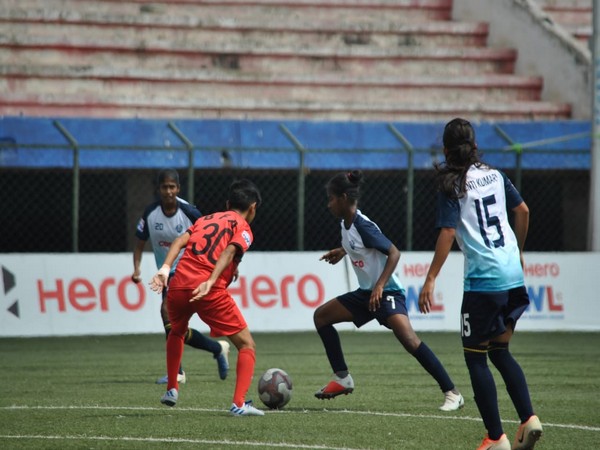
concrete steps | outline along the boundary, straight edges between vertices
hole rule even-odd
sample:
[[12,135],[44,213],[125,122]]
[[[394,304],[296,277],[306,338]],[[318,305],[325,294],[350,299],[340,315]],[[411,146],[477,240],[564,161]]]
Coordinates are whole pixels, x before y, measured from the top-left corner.
[[367,101],[383,105],[405,102],[419,102],[426,98],[433,102],[535,101],[539,99],[543,80],[539,77],[522,77],[511,75],[465,76],[461,77],[433,76],[355,77],[334,74],[322,74],[317,77],[299,74],[273,75],[258,75],[221,71],[151,70],[135,68],[115,74],[113,70],[84,67],[9,66],[0,68],[0,91],[14,90],[24,94],[52,94],[58,91],[66,95],[81,95],[92,96],[101,91],[103,95],[153,98],[157,96],[166,96],[175,100],[200,100],[212,97],[216,91],[220,99],[276,100],[285,99],[294,102],[345,102],[349,103]]
[[417,120],[445,118],[461,113],[475,120],[513,119],[517,120],[569,118],[571,106],[540,101],[543,78],[514,76],[516,49],[487,47],[488,24],[449,21],[453,0],[181,0],[152,2],[141,0],[4,0],[0,18],[0,114],[178,117],[301,118],[332,120]]
[[3,6],[7,9],[25,11],[35,9],[47,11],[47,14],[58,16],[76,14],[85,17],[89,14],[97,14],[113,16],[140,17],[144,20],[161,17],[184,17],[192,23],[199,25],[214,22],[230,23],[263,17],[272,23],[295,21],[328,25],[339,23],[362,25],[381,23],[404,23],[427,22],[439,20],[449,21],[451,17],[452,0],[310,0],[278,0],[166,1],[71,0],[3,0]]
[[168,42],[157,42],[154,46],[146,44],[140,47],[132,47],[126,42],[103,42],[99,39],[89,39],[85,37],[40,37],[23,35],[13,38],[0,35],[0,48],[4,60],[9,64],[18,64],[24,57],[26,62],[63,66],[86,65],[124,70],[133,67],[160,69],[176,68],[185,69],[197,69],[217,68],[249,73],[302,73],[314,75],[322,73],[337,73],[388,76],[400,73],[414,75],[425,74],[468,75],[494,73],[513,73],[517,53],[512,49],[499,49],[483,47],[460,47],[456,48],[412,47],[372,48],[347,46],[342,48],[296,46],[269,48],[260,48],[247,43],[219,45],[208,43],[201,47],[183,43],[176,48]]
[[296,44],[301,41],[304,46],[324,45],[330,47],[361,46],[385,47],[406,46],[482,47],[486,45],[488,25],[484,23],[458,23],[446,21],[418,22],[378,22],[366,24],[354,24],[342,22],[321,23],[317,21],[303,22],[295,20],[285,20],[267,23],[259,16],[240,21],[212,20],[192,20],[188,17],[154,17],[147,18],[136,16],[129,17],[110,14],[91,13],[84,15],[72,13],[60,14],[39,9],[35,10],[0,10],[0,22],[4,22],[3,30],[11,40],[22,36],[59,38],[66,39],[80,35],[90,39],[99,38],[104,42],[126,42],[137,48],[167,41],[176,45],[202,45],[209,42],[215,45],[250,43],[257,47],[269,48]]
[[16,93],[0,94],[0,115],[19,115],[110,117],[120,118],[133,117],[162,118],[221,118],[335,120],[388,121],[411,121],[446,120],[450,117],[463,116],[473,120],[554,120],[569,117],[571,110],[569,105],[542,102],[462,103],[457,102],[436,104],[423,102],[406,104],[380,105],[369,102],[355,103],[351,104],[345,103],[273,101],[263,100],[257,102],[240,99],[229,101],[210,99],[199,101],[179,101],[166,97],[152,99],[113,97],[107,96],[88,98],[79,95],[72,97],[59,94],[49,95],[24,95]]

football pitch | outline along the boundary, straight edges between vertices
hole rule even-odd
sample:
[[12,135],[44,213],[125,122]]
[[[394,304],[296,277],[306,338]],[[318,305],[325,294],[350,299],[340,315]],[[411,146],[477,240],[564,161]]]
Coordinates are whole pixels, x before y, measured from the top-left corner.
[[[356,384],[354,393],[331,400],[317,400],[313,393],[328,381],[331,372],[317,333],[256,333],[257,357],[255,376],[248,397],[263,409],[256,392],[258,376],[268,368],[279,367],[290,373],[294,384],[291,402],[281,411],[268,411],[264,417],[232,417],[227,413],[233,392],[237,352],[231,349],[229,378],[220,381],[212,355],[186,346],[183,361],[188,380],[180,389],[179,403],[171,409],[158,402],[165,388],[153,382],[165,373],[164,338],[163,334],[13,339],[0,339],[0,449],[263,449],[278,448],[301,449],[475,449],[485,433],[475,405],[458,333],[418,333],[436,353],[465,397],[466,406],[458,412],[443,413],[437,409],[444,398],[433,380],[388,332],[340,332],[347,361]],[[536,448],[562,450],[600,448],[600,333],[520,333],[516,335],[510,347],[526,373],[535,410],[544,425],[544,433]],[[501,415],[511,443],[519,423],[498,372],[492,368],[497,384]]]

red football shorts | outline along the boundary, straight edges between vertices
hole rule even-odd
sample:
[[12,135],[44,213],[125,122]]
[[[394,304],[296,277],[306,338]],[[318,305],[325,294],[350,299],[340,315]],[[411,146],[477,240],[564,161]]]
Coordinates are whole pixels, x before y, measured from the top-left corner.
[[236,303],[227,290],[223,289],[212,291],[205,297],[193,302],[189,302],[193,290],[168,290],[167,297],[167,306],[168,314],[171,325],[171,331],[179,335],[183,335],[187,332],[189,321],[195,312],[210,328],[210,335],[214,337],[229,336],[236,334],[246,328],[247,324]]

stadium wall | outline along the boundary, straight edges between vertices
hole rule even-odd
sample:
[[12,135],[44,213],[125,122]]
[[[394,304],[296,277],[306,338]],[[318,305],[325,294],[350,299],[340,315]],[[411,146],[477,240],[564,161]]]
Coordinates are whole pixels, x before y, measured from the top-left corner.
[[[112,254],[0,254],[3,282],[0,300],[0,337],[162,333],[162,325],[159,313],[160,297],[148,288],[147,283],[156,270],[153,254],[144,254],[142,267],[143,283],[135,285],[131,280],[131,253]],[[313,330],[312,314],[316,307],[337,295],[356,288],[355,276],[346,261],[332,266],[318,260],[324,252],[249,252],[240,266],[240,278],[229,287],[254,332],[276,332]],[[534,331],[600,331],[600,304],[597,300],[597,269],[600,265],[600,253],[527,253],[525,272],[531,305],[519,323],[519,329]],[[436,283],[436,304],[431,314],[424,316],[417,311],[418,294],[424,280],[432,252],[405,252],[396,271],[407,290],[407,305],[414,328],[419,331],[459,331],[459,315],[462,292],[463,256],[456,251],[451,254]],[[202,331],[207,331],[207,327],[194,317],[192,325]],[[369,323],[363,330],[382,330],[377,324]],[[353,330],[354,326],[347,324],[339,329]]]
[[534,0],[496,0],[492,1],[470,0],[454,0],[452,13],[455,20],[468,21],[483,21],[489,23],[488,46],[494,46],[518,48],[518,57],[514,72],[521,75],[543,74],[544,82],[542,93],[542,100],[565,102],[571,104],[574,119],[590,119],[592,110],[592,98],[593,81],[590,49],[559,25],[554,23],[549,15],[543,12]]

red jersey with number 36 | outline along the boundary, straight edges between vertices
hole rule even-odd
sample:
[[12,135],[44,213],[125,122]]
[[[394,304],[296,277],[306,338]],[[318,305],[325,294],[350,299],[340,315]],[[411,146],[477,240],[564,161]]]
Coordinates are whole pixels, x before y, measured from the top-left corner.
[[232,262],[222,273],[212,289],[225,289],[231,282],[236,269],[244,254],[250,246],[253,240],[253,235],[249,225],[244,218],[234,211],[225,211],[204,216],[198,219],[186,232],[191,234],[183,255],[177,266],[175,274],[169,282],[168,290],[189,289],[194,289],[201,283],[207,280],[210,276],[220,255],[227,246],[231,244],[237,247],[238,251]]

